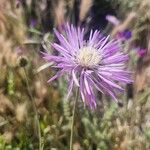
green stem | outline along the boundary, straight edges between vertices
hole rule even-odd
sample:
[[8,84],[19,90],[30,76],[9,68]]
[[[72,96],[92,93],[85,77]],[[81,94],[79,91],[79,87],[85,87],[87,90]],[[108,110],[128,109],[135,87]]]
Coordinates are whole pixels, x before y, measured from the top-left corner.
[[30,89],[29,82],[27,77],[27,73],[25,68],[24,67],[24,72],[27,86],[27,88],[30,98],[32,102],[32,104],[34,111],[35,115],[35,119],[37,126],[38,133],[39,143],[39,150],[43,150],[42,143],[41,133],[40,124],[38,113],[38,112],[35,101],[33,97]]
[[72,121],[71,128],[70,142],[70,150],[72,150],[73,144],[73,133],[74,125],[75,115],[76,107],[79,96],[79,87],[77,90],[75,99],[73,109]]

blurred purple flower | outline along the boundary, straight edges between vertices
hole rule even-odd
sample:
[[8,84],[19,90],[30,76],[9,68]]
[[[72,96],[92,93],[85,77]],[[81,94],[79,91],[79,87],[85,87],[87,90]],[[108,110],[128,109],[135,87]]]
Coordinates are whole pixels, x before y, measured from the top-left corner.
[[35,19],[31,19],[30,22],[30,27],[35,27],[37,24],[37,20]]
[[143,57],[146,53],[146,49],[138,48],[137,49],[137,54],[141,57]]
[[111,15],[107,15],[106,17],[107,18],[105,19],[111,23],[116,26],[120,24],[120,22],[115,16]]
[[109,36],[103,37],[98,30],[94,31],[91,30],[88,40],[84,40],[84,28],[81,29],[79,28],[76,29],[73,25],[69,26],[68,23],[65,27],[65,36],[60,33],[56,30],[53,31],[61,44],[53,43],[52,46],[55,50],[59,52],[58,56],[46,53],[42,53],[45,60],[51,61],[55,63],[54,67],[58,68],[60,70],[51,78],[47,81],[50,82],[63,75],[66,73],[69,77],[68,98],[73,88],[74,84],[79,87],[80,91],[81,97],[85,105],[89,106],[92,109],[96,108],[97,102],[96,104],[96,99],[94,95],[94,88],[103,93],[108,94],[117,102],[116,93],[118,92],[122,92],[123,88],[119,86],[116,82],[128,83],[132,82],[130,78],[131,74],[130,72],[125,70],[125,63],[128,59],[128,55],[121,52],[121,46],[117,40],[109,40]]
[[19,8],[20,4],[21,4],[22,0],[16,0],[16,8]]
[[[124,40],[127,40],[131,38],[132,34],[132,32],[128,29],[126,29],[117,33],[117,38],[119,38],[120,40],[120,38]],[[116,26],[120,25],[120,21],[114,16],[110,15],[107,15],[106,17],[106,21],[107,20],[115,26]]]
[[121,32],[118,32],[118,36],[117,34],[118,38],[121,38],[127,40],[131,38],[132,36],[132,32],[128,29],[125,30]]

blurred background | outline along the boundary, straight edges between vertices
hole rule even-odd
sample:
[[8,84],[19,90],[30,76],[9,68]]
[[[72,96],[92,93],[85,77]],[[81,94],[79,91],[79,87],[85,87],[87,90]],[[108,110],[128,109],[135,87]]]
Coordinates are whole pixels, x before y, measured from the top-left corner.
[[47,63],[41,57],[40,51],[47,51],[50,53],[55,53],[50,46],[50,42],[58,40],[53,36],[53,28],[57,28],[61,32],[63,29],[63,25],[67,22],[71,23],[77,26],[85,27],[86,35],[87,38],[91,29],[99,29],[105,35],[109,34],[114,38],[118,39],[123,44],[124,52],[128,53],[130,57],[128,64],[127,62],[128,69],[132,71],[134,80],[133,84],[126,85],[126,92],[118,95],[119,103],[118,105],[113,102],[110,97],[97,92],[98,106],[94,112],[83,107],[82,101],[78,102],[75,122],[73,144],[73,150],[150,150],[150,0],[71,0],[0,0],[0,150],[34,150],[38,149],[38,135],[37,126],[35,120],[35,112],[33,106],[34,99],[39,116],[42,139],[43,150],[68,150],[69,146],[70,130],[72,114],[72,103],[74,99],[73,93],[69,101],[66,101],[67,84],[65,78],[62,78],[49,84],[47,82],[48,78],[54,74],[55,70],[51,69]]

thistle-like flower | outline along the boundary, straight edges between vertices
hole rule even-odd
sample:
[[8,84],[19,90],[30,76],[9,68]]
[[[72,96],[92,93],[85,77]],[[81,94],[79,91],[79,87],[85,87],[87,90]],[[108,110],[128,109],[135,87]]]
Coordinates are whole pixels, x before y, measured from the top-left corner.
[[84,40],[84,28],[76,28],[72,25],[65,25],[65,35],[63,35],[56,30],[54,32],[60,43],[52,43],[52,47],[60,53],[57,55],[52,55],[47,53],[43,53],[45,59],[49,61],[53,61],[55,65],[53,67],[57,67],[59,71],[51,78],[50,78],[48,82],[52,81],[66,73],[69,77],[68,98],[75,84],[80,90],[81,97],[85,105],[89,106],[92,109],[96,108],[97,103],[95,96],[95,88],[102,93],[110,95],[117,102],[116,92],[120,92],[124,90],[117,82],[127,83],[131,82],[130,76],[130,72],[125,70],[125,63],[128,59],[128,55],[123,53],[121,49],[121,44],[116,40],[110,39],[109,35],[106,37],[102,36],[98,30],[94,31],[91,30],[88,40]]

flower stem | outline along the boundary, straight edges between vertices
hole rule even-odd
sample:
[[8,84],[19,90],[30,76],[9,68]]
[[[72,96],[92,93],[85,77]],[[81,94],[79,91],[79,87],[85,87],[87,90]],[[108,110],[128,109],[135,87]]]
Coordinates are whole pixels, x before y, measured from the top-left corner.
[[27,87],[27,88],[30,98],[32,102],[32,104],[34,111],[35,115],[35,119],[37,127],[38,132],[37,130],[38,133],[39,143],[39,150],[43,150],[42,143],[41,133],[40,124],[38,113],[37,107],[34,99],[31,93],[31,92],[28,79],[27,77],[27,73],[25,67],[24,69],[23,67],[25,76]]
[[70,150],[72,150],[73,144],[73,130],[74,126],[75,116],[76,107],[79,96],[79,88],[77,88],[76,95],[73,108],[73,113],[72,118],[71,129],[70,142]]

